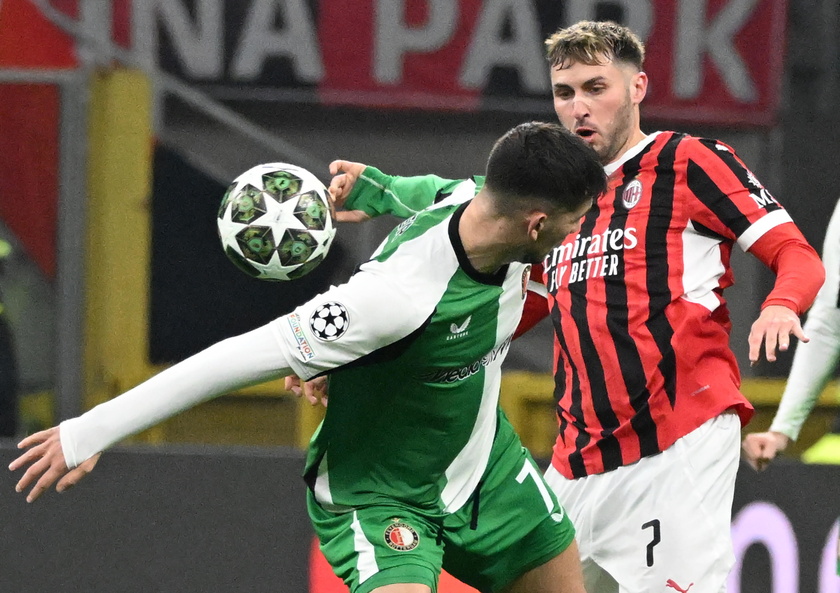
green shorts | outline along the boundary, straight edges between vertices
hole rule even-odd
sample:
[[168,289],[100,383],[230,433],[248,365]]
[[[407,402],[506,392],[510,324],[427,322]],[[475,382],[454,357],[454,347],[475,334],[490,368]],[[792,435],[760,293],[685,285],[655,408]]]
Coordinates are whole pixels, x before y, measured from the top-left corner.
[[397,501],[361,507],[349,512],[333,513],[319,505],[310,491],[308,498],[308,510],[325,557],[353,593],[366,593],[384,585],[400,583],[427,584],[435,593],[439,575],[442,569],[482,592],[498,591],[524,573],[554,558],[572,543],[575,532],[571,522],[544,481],[536,464],[516,438],[500,452],[494,451],[480,484],[464,507],[451,514],[428,512]]

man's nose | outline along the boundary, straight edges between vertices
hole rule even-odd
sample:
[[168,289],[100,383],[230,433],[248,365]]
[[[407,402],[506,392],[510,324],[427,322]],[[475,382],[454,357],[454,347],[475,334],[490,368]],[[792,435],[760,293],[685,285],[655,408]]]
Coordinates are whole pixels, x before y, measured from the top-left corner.
[[576,120],[580,120],[590,115],[589,105],[586,101],[580,98],[573,99],[572,108],[572,113]]

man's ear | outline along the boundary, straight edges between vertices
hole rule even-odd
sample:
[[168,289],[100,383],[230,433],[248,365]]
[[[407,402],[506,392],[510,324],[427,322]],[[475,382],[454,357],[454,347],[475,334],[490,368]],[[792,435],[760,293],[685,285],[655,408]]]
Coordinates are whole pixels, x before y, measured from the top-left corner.
[[648,84],[648,78],[646,73],[642,71],[637,73],[632,76],[630,90],[631,98],[631,102],[636,105],[640,104],[646,95]]
[[547,216],[544,212],[535,210],[528,214],[528,235],[531,240],[536,241],[540,233],[544,227]]

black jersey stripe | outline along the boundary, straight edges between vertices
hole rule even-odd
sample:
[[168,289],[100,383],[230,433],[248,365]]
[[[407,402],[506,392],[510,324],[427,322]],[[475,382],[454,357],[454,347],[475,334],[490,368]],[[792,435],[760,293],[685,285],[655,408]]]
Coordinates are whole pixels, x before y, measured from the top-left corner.
[[749,220],[723,190],[717,185],[706,171],[694,161],[689,159],[687,166],[687,184],[690,191],[720,219],[723,224],[733,232],[736,237],[740,237],[751,225]]
[[[615,346],[618,362],[625,388],[629,396],[629,402],[635,413],[630,421],[637,436],[642,456],[655,454],[660,451],[655,424],[650,413],[649,402],[650,392],[647,386],[647,379],[641,355],[629,328],[629,302],[626,282],[606,282],[607,302],[616,304],[610,308],[607,319],[610,333]],[[654,149],[655,142],[651,142],[637,155],[623,166],[623,174],[622,185],[617,188],[614,205],[615,212],[610,223],[611,228],[626,228],[628,213],[622,202],[623,189],[639,174],[642,159]],[[618,278],[624,278],[626,273],[624,255],[622,250],[619,255]],[[669,215],[666,222],[671,220]],[[655,205],[651,205],[652,212]]]
[[695,231],[700,235],[722,242],[726,241],[726,237],[724,237],[718,233],[710,229],[704,225],[695,220],[691,219],[689,221],[694,228]]
[[674,208],[676,176],[674,168],[677,147],[682,138],[675,135],[661,150],[655,169],[656,175],[652,192],[651,212],[656,211],[657,215],[649,218],[646,233],[646,286],[649,298],[649,306],[652,313],[646,325],[660,352],[661,356],[658,367],[665,383],[664,389],[672,408],[676,402],[676,381],[677,377],[676,356],[672,343],[674,332],[665,312],[672,299],[669,284],[668,232]]
[[[716,156],[731,172],[739,181],[742,186],[756,192],[766,191],[750,173],[743,162],[737,157],[735,153],[719,144],[716,140],[706,139],[699,139],[700,143]],[[781,205],[774,199],[766,202],[764,208],[767,213],[782,209]]]
[[[594,339],[591,334],[586,294],[588,282],[583,280],[576,282],[570,282],[568,286],[571,299],[571,316],[576,328],[581,350],[581,355],[586,371],[595,413],[601,428],[601,437],[597,442],[605,468],[614,468],[623,464],[620,446],[612,432],[620,425],[610,401],[610,394],[603,365]],[[580,233],[584,237],[592,236],[595,223],[601,210],[596,205],[586,215]],[[571,264],[585,265],[587,257],[585,250],[580,250],[584,252],[571,259]],[[577,451],[583,447],[579,445]]]
[[[578,432],[575,442],[575,449],[568,460],[574,476],[581,477],[587,474],[581,451],[589,443],[591,439],[583,422],[584,415],[582,407],[582,398],[579,373],[572,363],[572,358],[562,330],[562,318],[556,303],[551,312],[551,317],[554,325],[557,344],[562,351],[565,359],[569,361],[571,368],[571,402],[569,411],[574,418],[579,419],[575,423],[575,427]],[[559,402],[566,390],[567,379],[566,372],[562,359],[558,354],[556,366],[554,399],[559,420],[559,433],[564,442],[566,441],[566,431],[568,427],[568,422],[562,414],[562,409]]]
[[439,203],[447,198],[452,195],[452,192],[450,191],[447,192],[442,189],[440,189],[435,195],[433,202],[435,204]]

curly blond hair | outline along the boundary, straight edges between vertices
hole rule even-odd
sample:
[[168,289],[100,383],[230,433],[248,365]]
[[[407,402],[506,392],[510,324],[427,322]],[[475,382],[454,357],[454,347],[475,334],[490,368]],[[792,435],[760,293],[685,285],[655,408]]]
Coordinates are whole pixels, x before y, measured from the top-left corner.
[[630,64],[642,71],[645,54],[644,44],[637,35],[625,26],[609,21],[582,21],[566,28],[561,28],[545,41],[546,56],[552,67],[566,67],[575,62],[591,65],[600,65],[612,60]]

